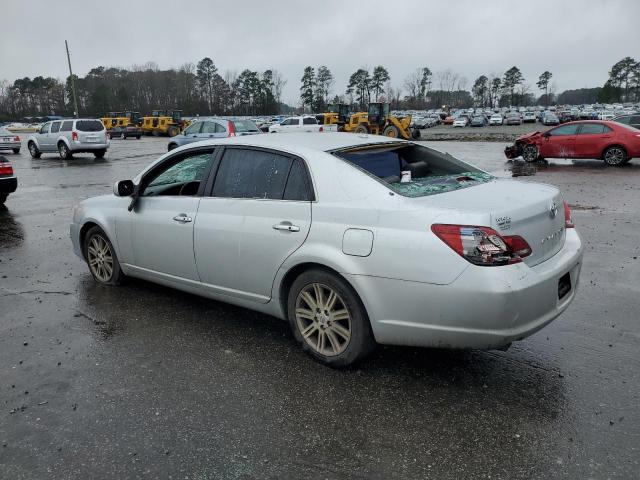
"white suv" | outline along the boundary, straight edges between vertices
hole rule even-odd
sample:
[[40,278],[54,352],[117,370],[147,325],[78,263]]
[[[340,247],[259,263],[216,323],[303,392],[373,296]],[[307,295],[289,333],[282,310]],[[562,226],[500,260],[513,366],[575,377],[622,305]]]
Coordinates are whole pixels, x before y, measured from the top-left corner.
[[70,159],[74,153],[89,152],[93,153],[96,158],[103,158],[110,143],[106,129],[99,119],[67,119],[47,122],[36,132],[28,137],[27,146],[32,158],[39,158],[44,153],[56,152],[64,159]]

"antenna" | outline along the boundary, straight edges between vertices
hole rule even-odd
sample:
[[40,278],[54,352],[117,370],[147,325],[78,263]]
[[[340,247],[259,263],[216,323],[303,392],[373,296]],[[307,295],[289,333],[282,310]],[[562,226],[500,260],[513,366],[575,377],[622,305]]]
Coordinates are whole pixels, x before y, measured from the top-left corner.
[[78,107],[76,94],[74,78],[71,65],[68,44],[67,40],[65,40],[65,44],[69,70],[71,83],[72,92],[74,104],[74,117],[78,119]]

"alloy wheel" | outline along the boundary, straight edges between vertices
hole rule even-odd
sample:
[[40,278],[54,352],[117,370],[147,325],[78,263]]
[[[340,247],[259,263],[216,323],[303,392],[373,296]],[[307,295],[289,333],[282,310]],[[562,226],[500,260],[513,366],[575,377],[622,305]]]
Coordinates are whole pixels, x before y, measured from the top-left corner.
[[336,356],[343,352],[350,342],[352,331],[351,317],[345,303],[336,290],[324,284],[312,283],[303,288],[298,294],[295,305],[295,317],[298,329],[307,345],[319,354],[327,356]]
[[110,281],[113,274],[114,266],[114,259],[108,242],[101,235],[96,235],[91,238],[87,251],[87,258],[90,269],[94,276],[101,282],[105,283]]
[[622,163],[625,159],[625,152],[620,148],[616,147],[612,147],[607,150],[605,154],[605,160],[607,164],[613,165],[617,165]]

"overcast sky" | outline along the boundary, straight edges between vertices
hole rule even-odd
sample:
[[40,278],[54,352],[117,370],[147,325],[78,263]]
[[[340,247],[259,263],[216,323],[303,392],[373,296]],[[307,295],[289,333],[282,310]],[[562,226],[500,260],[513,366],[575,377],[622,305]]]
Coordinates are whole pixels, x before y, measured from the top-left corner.
[[142,1],[110,2],[87,0],[65,0],[61,2],[46,0],[16,1],[2,0],[0,24],[0,79],[14,80],[26,76],[51,76],[63,79],[68,74],[63,40],[69,40],[74,72],[83,77],[93,66],[129,66],[154,61],[162,68],[178,67],[185,62],[196,62],[206,56],[211,57],[221,71],[249,69],[262,71],[268,68],[279,70],[288,81],[284,91],[284,100],[290,103],[298,102],[300,79],[304,66],[328,65],[336,80],[332,93],[343,93],[350,74],[358,68],[382,64],[389,70],[393,86],[400,87],[407,75],[418,67],[427,66],[434,72],[449,69],[466,77],[470,84],[481,74],[500,74],[513,65],[518,66],[534,89],[540,72],[551,70],[557,91],[602,85],[612,64],[626,56],[640,57],[640,0],[562,0],[370,1],[364,2],[340,0],[204,1]]

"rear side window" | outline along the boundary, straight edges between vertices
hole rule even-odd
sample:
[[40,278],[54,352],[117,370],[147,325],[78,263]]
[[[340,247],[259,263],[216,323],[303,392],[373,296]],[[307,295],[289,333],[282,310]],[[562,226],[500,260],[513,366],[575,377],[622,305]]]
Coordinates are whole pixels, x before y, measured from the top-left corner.
[[259,132],[257,125],[253,121],[247,120],[235,120],[233,122],[236,132],[244,133],[245,132]]
[[580,134],[601,134],[612,131],[603,124],[583,124],[581,129]]
[[184,132],[185,135],[193,134],[197,134],[200,133],[202,126],[205,122],[199,121],[200,122],[196,122],[187,128]]
[[53,122],[51,126],[51,133],[55,133],[59,132],[61,124],[60,122]]
[[67,121],[63,122],[61,127],[59,131],[64,132],[71,131],[73,126],[73,121],[71,120],[72,121]]
[[282,199],[290,168],[291,162],[290,158],[269,152],[246,149],[233,149],[226,150],[217,173],[213,190],[213,197],[275,199]]
[[312,124],[316,124],[318,123],[316,119],[315,118],[307,117],[303,119],[303,124],[306,125]]
[[215,132],[218,133],[224,133],[227,131],[225,127],[222,125],[218,123],[216,123],[215,126]]
[[287,200],[308,201],[312,200],[311,190],[307,173],[302,161],[296,158],[291,166],[291,167],[284,192],[283,200]]
[[98,132],[104,129],[102,122],[95,120],[77,120],[76,123],[76,130],[83,132]]
[[633,116],[631,119],[631,124],[634,125],[639,125],[640,123],[640,116]]

